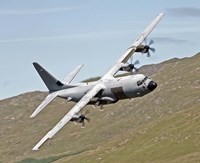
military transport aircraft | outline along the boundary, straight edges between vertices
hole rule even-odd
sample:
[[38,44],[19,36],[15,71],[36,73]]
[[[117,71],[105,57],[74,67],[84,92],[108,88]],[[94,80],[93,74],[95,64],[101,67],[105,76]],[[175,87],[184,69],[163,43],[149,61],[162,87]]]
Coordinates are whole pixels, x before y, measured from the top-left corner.
[[93,82],[86,83],[70,84],[73,79],[80,70],[83,65],[78,66],[62,81],[58,80],[37,63],[36,62],[32,63],[42,79],[49,90],[49,95],[45,99],[32,114],[30,117],[35,117],[40,111],[57,97],[63,98],[69,101],[73,101],[78,103],[60,120],[57,125],[44,136],[35,146],[32,150],[38,150],[41,145],[46,141],[51,138],[67,123],[71,121],[84,124],[84,120],[90,121],[85,115],[78,114],[87,104],[97,105],[102,108],[103,105],[117,102],[117,100],[134,98],[143,96],[149,93],[154,90],[157,86],[156,82],[151,79],[143,74],[139,74],[131,75],[123,77],[115,77],[116,73],[120,71],[131,72],[135,69],[134,64],[129,64],[128,61],[132,56],[136,52],[147,53],[147,56],[149,56],[149,50],[155,51],[155,49],[151,48],[150,45],[152,42],[148,45],[141,45],[145,40],[162,18],[164,15],[164,13],[160,13],[147,27],[141,35],[135,41],[131,47],[126,50],[126,51],[106,74],[97,81]]

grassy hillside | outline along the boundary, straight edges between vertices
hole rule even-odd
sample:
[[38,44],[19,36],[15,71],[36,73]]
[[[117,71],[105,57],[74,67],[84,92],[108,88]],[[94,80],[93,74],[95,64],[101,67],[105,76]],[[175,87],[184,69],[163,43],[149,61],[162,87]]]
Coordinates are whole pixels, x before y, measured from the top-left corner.
[[117,104],[105,106],[104,112],[99,112],[99,108],[93,109],[90,105],[84,108],[90,110],[91,123],[87,123],[85,129],[80,128],[80,125],[74,125],[74,123],[70,123],[63,128],[55,137],[47,142],[40,150],[35,152],[31,150],[34,145],[64,116],[74,104],[61,99],[57,99],[51,103],[48,107],[35,118],[31,119],[29,117],[34,110],[46,96],[46,93],[38,92],[28,93],[8,99],[0,101],[0,124],[1,128],[0,133],[0,162],[36,163],[53,162],[57,163],[68,162],[110,162],[150,162],[154,163],[167,162],[200,162],[200,64],[200,53],[191,58],[179,59],[174,59],[155,65],[151,65],[142,67],[140,72],[151,76],[158,84],[157,89],[152,93],[141,98],[120,101]]

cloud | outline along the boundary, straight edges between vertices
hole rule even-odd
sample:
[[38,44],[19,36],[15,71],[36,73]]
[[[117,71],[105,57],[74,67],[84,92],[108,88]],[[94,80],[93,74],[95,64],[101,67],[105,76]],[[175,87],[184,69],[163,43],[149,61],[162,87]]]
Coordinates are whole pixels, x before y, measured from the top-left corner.
[[0,40],[0,43],[15,43],[19,42],[34,41],[46,40],[50,40],[61,39],[70,38],[70,36],[67,36],[64,35],[60,36],[54,36],[50,37],[52,36],[46,37],[34,37],[24,38],[20,38],[6,39]]
[[199,18],[200,16],[200,8],[196,7],[182,7],[180,8],[167,8],[167,11],[168,13],[178,17],[186,17],[184,16],[191,17],[195,17]]
[[92,38],[92,34],[90,33],[82,33],[78,34],[64,35],[52,36],[36,37],[22,38],[18,38],[4,39],[0,40],[0,43],[17,43],[31,41],[36,41],[51,40],[66,39],[85,39]]
[[22,38],[18,38],[4,39],[0,40],[0,43],[17,43],[31,41],[36,41],[51,40],[69,39],[77,39],[75,40],[80,39],[78,40],[83,39],[93,39],[98,37],[98,34],[100,38],[101,34],[100,36],[98,33],[76,33],[78,34],[63,35],[65,34],[61,35],[53,36],[35,37]]
[[166,44],[170,44],[168,43],[173,44],[177,44],[181,45],[186,44],[193,45],[196,43],[186,40],[182,39],[178,39],[166,37],[153,37],[155,38],[151,38],[156,42]]
[[2,39],[0,39],[0,43],[17,43],[31,41],[35,41],[52,40],[68,39],[73,40],[71,39],[78,40],[89,40],[102,39],[100,40],[108,39],[116,37],[119,38],[120,36],[118,35],[122,35],[122,36],[130,32],[130,31],[117,30],[115,31],[110,31],[94,32],[78,33],[66,35],[66,34],[54,36],[35,37],[21,38]]
[[56,8],[52,8],[40,9],[36,9],[20,10],[4,10],[0,9],[0,15],[31,15],[42,14],[46,14],[60,12],[74,10],[80,9],[82,7],[58,7]]

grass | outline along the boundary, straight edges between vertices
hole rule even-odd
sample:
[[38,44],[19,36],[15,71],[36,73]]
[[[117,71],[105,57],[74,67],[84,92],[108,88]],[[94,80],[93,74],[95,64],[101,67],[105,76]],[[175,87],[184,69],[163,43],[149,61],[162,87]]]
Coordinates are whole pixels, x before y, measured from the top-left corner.
[[93,153],[91,153],[86,156],[86,154],[73,158],[69,162],[78,162],[80,159],[83,162],[98,162],[98,160],[102,162],[153,162],[172,162],[176,160],[181,160],[187,162],[196,162],[200,161],[200,142],[199,144],[200,119],[199,121],[200,114],[198,111],[198,107],[194,107],[167,117],[161,119],[138,128],[134,131],[129,131],[124,135],[122,134],[114,137],[114,139],[104,146],[103,146]]
[[124,100],[112,105],[107,105],[103,112],[99,112],[98,108],[94,109],[90,106],[83,108],[91,110],[89,116],[91,119],[91,123],[87,123],[85,129],[81,129],[79,125],[75,126],[73,123],[69,123],[52,139],[46,142],[39,151],[32,151],[33,146],[70,110],[74,104],[61,99],[56,99],[35,118],[31,119],[29,117],[34,110],[41,102],[45,97],[47,93],[37,92],[28,93],[15,97],[0,101],[0,124],[1,128],[0,133],[0,162],[16,162],[20,163],[29,162],[53,162],[57,163],[68,162],[138,162],[150,162],[154,163],[173,162],[200,162],[200,145],[199,141],[200,133],[200,116],[199,112],[200,104],[200,53],[192,58],[177,60],[172,60],[156,65],[152,65],[141,68],[141,73],[146,71],[158,84],[158,88],[152,93],[141,98],[137,98],[132,100]]

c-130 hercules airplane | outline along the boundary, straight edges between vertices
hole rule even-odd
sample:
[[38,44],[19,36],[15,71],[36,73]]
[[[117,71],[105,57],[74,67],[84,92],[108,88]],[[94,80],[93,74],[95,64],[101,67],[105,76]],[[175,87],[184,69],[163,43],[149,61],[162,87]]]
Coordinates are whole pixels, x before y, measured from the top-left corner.
[[49,95],[45,99],[32,114],[30,117],[34,117],[51,102],[57,97],[63,98],[69,101],[78,102],[58,123],[55,127],[46,134],[35,146],[32,150],[39,150],[39,147],[46,141],[51,138],[66,124],[71,121],[84,124],[84,120],[90,121],[85,115],[77,114],[88,104],[97,105],[101,107],[106,104],[111,104],[123,99],[129,99],[143,96],[153,91],[157,86],[156,82],[146,76],[142,74],[138,74],[115,78],[118,71],[132,72],[134,68],[135,70],[134,64],[129,64],[128,61],[132,56],[136,52],[147,53],[147,56],[149,56],[149,50],[155,51],[155,49],[151,48],[150,45],[142,45],[143,41],[145,41],[148,36],[164,16],[164,13],[160,13],[147,27],[141,35],[137,38],[133,44],[117,61],[104,76],[99,79],[98,81],[87,83],[70,84],[73,79],[80,70],[83,65],[78,66],[61,82],[55,78],[42,67],[38,63],[34,62],[33,64],[40,76],[49,90]]

